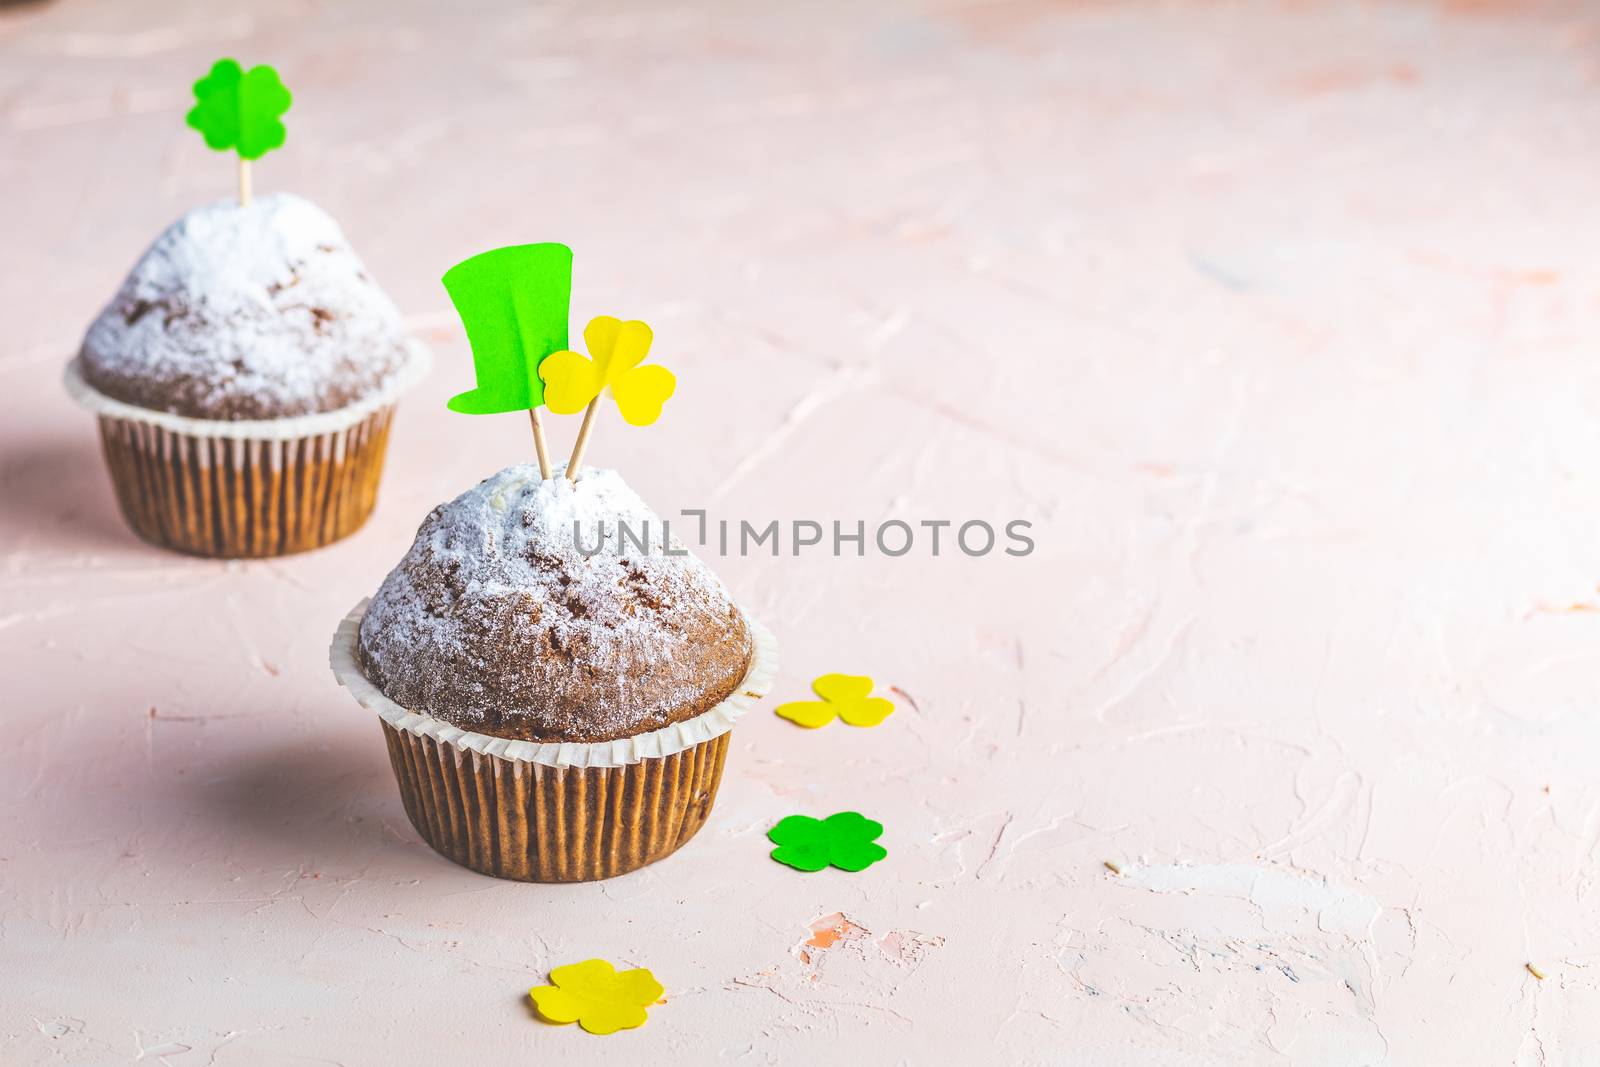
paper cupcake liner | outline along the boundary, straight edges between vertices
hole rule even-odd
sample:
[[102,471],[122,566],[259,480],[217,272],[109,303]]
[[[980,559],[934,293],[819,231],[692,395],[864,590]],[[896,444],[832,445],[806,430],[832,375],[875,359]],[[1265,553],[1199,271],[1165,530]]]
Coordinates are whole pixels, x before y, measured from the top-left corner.
[[247,440],[179,435],[150,423],[99,416],[103,449],[121,511],[134,532],[150,543],[188,553],[219,558],[270,557],[319,548],[351,534],[365,522],[375,505],[394,407],[379,409],[348,430],[289,440]]
[[671,855],[704,825],[715,799],[731,735],[726,733],[678,753],[622,767],[555,768],[458,749],[433,737],[421,737],[382,723],[407,816],[422,838],[438,853],[462,866],[493,877],[536,882],[594,881],[627,873]]
[[747,674],[733,694],[717,706],[686,721],[651,732],[609,742],[548,744],[510,740],[461,730],[432,717],[407,710],[384,696],[361,672],[356,649],[365,600],[340,623],[330,648],[330,663],[337,679],[363,707],[378,712],[407,816],[428,845],[455,863],[494,877],[541,882],[589,881],[626,873],[670,855],[702,827],[715,801],[734,721],[770,690],[776,668],[776,642],[768,631],[746,616],[755,647]]
[[85,382],[75,360],[64,376],[69,393],[98,417],[103,448],[120,509],[128,523],[142,539],[165,548],[211,557],[269,557],[319,548],[350,534],[364,524],[375,504],[397,396],[429,366],[426,350],[414,344],[412,361],[378,395],[337,411],[277,420],[247,421],[200,420],[144,409],[104,396]]

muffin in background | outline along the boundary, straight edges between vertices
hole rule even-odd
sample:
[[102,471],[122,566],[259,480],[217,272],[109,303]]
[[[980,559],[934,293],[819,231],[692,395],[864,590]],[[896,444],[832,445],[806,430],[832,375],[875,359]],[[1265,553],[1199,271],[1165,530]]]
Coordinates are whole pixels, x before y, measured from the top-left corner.
[[661,521],[613,471],[588,469],[576,484],[557,471],[545,481],[531,465],[501,471],[426,517],[410,550],[373,597],[345,618],[330,649],[334,672],[361,704],[379,713],[408,816],[429,845],[453,861],[494,876],[536,881],[588,881],[624,873],[669,855],[696,833],[710,815],[735,719],[769,689],[777,655],[771,635],[742,612],[707,566],[666,535]]
[[217,557],[272,556],[319,547],[359,529],[374,505],[396,399],[426,369],[427,355],[405,332],[398,310],[370,277],[333,219],[304,198],[274,193],[242,206],[229,200],[197,208],[169,227],[143,255],[108,306],[93,323],[65,378],[70,392],[98,416],[104,450],[122,512],[135,532],[152,544]]

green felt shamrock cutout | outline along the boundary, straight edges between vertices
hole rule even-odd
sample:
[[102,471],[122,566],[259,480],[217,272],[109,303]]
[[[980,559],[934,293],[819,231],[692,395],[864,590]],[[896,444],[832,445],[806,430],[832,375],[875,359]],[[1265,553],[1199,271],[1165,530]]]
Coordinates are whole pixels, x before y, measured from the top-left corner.
[[287,133],[280,117],[291,107],[292,96],[282,83],[275,69],[266,65],[258,65],[245,72],[237,60],[226,58],[216,62],[208,75],[195,83],[193,89],[197,102],[186,118],[187,124],[201,133],[210,148],[220,151],[236,149],[241,159],[254,160],[283,145]]
[[799,870],[810,872],[818,871],[830,865],[846,871],[860,871],[887,856],[887,850],[874,842],[884,831],[883,825],[854,812],[839,812],[822,820],[799,815],[785,817],[768,831],[768,838],[779,847],[772,851],[770,858]]

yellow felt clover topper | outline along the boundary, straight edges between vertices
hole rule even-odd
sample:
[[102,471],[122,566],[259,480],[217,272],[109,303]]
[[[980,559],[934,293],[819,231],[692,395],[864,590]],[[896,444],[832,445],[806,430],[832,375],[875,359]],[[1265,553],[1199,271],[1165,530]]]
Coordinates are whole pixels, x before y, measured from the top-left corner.
[[579,963],[557,967],[550,972],[552,985],[530,988],[529,995],[540,1016],[553,1023],[564,1024],[576,1021],[586,1032],[602,1035],[643,1025],[647,1019],[646,1008],[662,998],[664,990],[648,969],[640,968],[619,972],[606,960],[592,959]]
[[591,357],[569,350],[553,352],[539,364],[538,372],[545,385],[544,400],[551,413],[573,414],[583,410],[608,388],[626,422],[635,426],[649,426],[659,418],[663,405],[675,392],[675,376],[660,365],[640,366],[649,353],[653,337],[650,327],[640,320],[622,321],[610,316],[599,316],[591,320],[583,333]]
[[781,704],[774,711],[778,715],[807,728],[820,728],[837,717],[852,726],[868,727],[878,725],[895,709],[893,703],[886,698],[870,696],[875,685],[870,677],[831,673],[816,678],[811,685],[821,701],[801,701]]

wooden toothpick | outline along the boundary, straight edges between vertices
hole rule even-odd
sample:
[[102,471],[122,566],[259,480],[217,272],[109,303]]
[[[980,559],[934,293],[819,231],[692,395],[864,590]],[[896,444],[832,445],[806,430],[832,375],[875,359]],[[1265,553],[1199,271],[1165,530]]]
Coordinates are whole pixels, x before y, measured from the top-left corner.
[[238,189],[239,203],[241,207],[250,207],[252,190],[251,185],[251,162],[241,156],[238,161]]
[[548,481],[551,477],[551,471],[546,441],[538,408],[529,408],[529,414],[535,445],[538,463],[542,480]]
[[585,413],[573,451],[567,465],[566,472],[568,479],[574,483],[578,480],[580,464],[589,438],[593,422],[599,403],[598,395],[586,408]]

